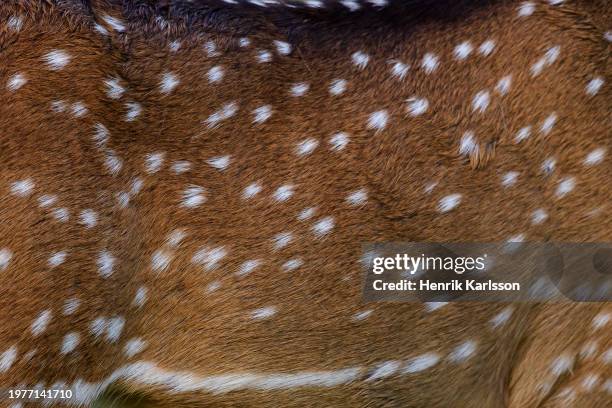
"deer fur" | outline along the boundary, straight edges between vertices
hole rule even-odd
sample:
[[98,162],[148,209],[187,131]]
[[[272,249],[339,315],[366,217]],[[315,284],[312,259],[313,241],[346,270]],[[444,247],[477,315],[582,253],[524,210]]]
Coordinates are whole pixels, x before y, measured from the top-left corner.
[[[362,303],[362,243],[391,241],[456,242],[539,241],[594,242],[611,240],[610,89],[610,7],[604,1],[374,1],[255,4],[243,1],[8,1],[0,9],[0,387],[69,387],[78,395],[69,404],[88,406],[106,389],[139,399],[142,406],[189,407],[558,407],[568,405],[595,408],[611,403],[612,309],[608,303],[523,304],[453,303],[444,304]],[[18,403],[4,399],[0,407]]]

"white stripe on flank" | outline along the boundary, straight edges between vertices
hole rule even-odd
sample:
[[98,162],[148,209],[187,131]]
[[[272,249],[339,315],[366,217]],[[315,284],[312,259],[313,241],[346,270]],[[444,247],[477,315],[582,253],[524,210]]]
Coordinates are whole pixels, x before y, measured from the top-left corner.
[[190,372],[176,372],[163,370],[151,362],[142,361],[127,365],[118,369],[101,382],[90,383],[80,379],[72,383],[70,387],[74,392],[74,396],[69,403],[73,405],[86,405],[91,403],[110,385],[119,380],[126,380],[136,384],[163,387],[173,392],[187,392],[200,391],[215,394],[221,394],[236,390],[280,390],[301,387],[333,387],[358,380],[363,372],[363,367],[352,367],[338,370],[318,371],[304,371],[290,374],[282,373],[256,374],[247,372],[200,377]]

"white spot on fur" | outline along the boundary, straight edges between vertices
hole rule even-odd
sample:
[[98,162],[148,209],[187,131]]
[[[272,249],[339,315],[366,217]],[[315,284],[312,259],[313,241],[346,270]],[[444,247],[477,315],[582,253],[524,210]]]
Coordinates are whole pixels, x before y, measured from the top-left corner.
[[479,91],[474,97],[472,103],[473,111],[481,113],[485,111],[487,108],[490,102],[490,96],[488,91]]
[[557,198],[561,198],[563,197],[573,190],[576,184],[575,178],[573,177],[566,177],[562,179],[561,179],[559,183],[555,192],[555,194]]
[[52,214],[55,219],[60,222],[67,222],[69,219],[69,211],[65,208],[55,208],[52,210]]
[[104,14],[103,16],[102,14],[102,19],[114,30],[120,32],[121,32],[125,31],[125,27],[124,23],[120,20],[114,17]]
[[278,53],[282,55],[288,55],[292,52],[292,48],[291,44],[287,43],[287,42],[275,40],[274,43],[276,47]]
[[98,317],[91,322],[89,326],[90,331],[94,337],[98,338],[99,337],[103,335],[106,331],[108,325],[108,321],[105,317],[101,316],[102,317]]
[[140,338],[132,338],[125,343],[124,349],[124,353],[126,357],[131,358],[140,353],[147,347],[147,343]]
[[447,212],[453,209],[458,205],[460,204],[462,198],[461,194],[458,194],[454,193],[456,194],[451,194],[444,197],[440,200],[438,206],[438,210],[443,213]]
[[172,171],[176,174],[181,174],[191,169],[191,163],[187,161],[176,161],[170,167]]
[[114,151],[108,149],[105,153],[105,160],[104,164],[110,174],[114,176],[118,175],[123,165],[123,161],[119,157],[115,155]]
[[57,100],[59,101],[53,101],[51,104],[51,109],[56,113],[60,113],[65,111],[66,109],[66,102],[62,100]]
[[30,327],[31,332],[34,337],[36,337],[43,333],[46,329],[52,317],[52,314],[50,310],[46,310],[41,312],[38,316],[33,322]]
[[71,109],[73,116],[79,118],[85,116],[88,112],[88,108],[81,102],[76,102],[71,105]]
[[229,154],[224,156],[220,156],[211,158],[212,159],[207,160],[207,163],[214,168],[215,168],[222,171],[226,169],[229,166],[230,162],[230,158]]
[[1,249],[0,250],[0,271],[3,271],[7,269],[10,262],[13,256],[13,253],[7,248],[3,248]]
[[514,139],[515,143],[519,143],[524,140],[530,137],[531,131],[531,126],[528,126],[521,128],[517,133]]
[[132,304],[136,307],[142,307],[146,301],[147,297],[147,293],[148,291],[146,287],[142,286],[137,289],[137,290]]
[[51,70],[55,70],[55,71],[63,69],[71,60],[71,56],[63,50],[54,50],[42,56],[47,66]]
[[77,311],[79,307],[81,302],[78,298],[69,298],[71,299],[67,299],[64,303],[63,310],[63,314],[67,316],[73,314]]
[[339,132],[331,136],[329,142],[331,146],[331,150],[334,151],[339,151],[344,149],[348,143],[349,139],[349,135],[347,133],[343,132]]
[[495,42],[492,40],[488,40],[484,42],[483,42],[479,48],[478,50],[481,55],[486,56],[490,55],[493,51],[495,46]]
[[125,118],[126,121],[130,122],[136,120],[136,118],[140,115],[142,111],[142,107],[141,104],[134,102],[130,102],[125,104],[125,106],[127,110]]
[[316,207],[310,207],[303,210],[299,213],[297,217],[299,221],[304,221],[309,219],[316,214]]
[[160,92],[163,94],[169,94],[179,85],[180,81],[175,74],[170,72],[164,73],[160,82]]
[[430,53],[426,53],[423,58],[421,65],[427,75],[428,74],[433,73],[437,68],[439,64],[439,60],[437,56],[434,54]]
[[586,87],[586,91],[587,95],[593,96],[593,95],[597,94],[600,89],[604,83],[604,80],[600,77],[596,77],[589,82]]
[[429,195],[438,184],[438,182],[430,182],[426,184],[424,188],[424,192]]
[[173,256],[172,252],[163,249],[159,249],[153,253],[151,263],[151,267],[153,271],[158,273],[165,270],[169,265],[172,260]]
[[550,175],[554,170],[556,166],[556,161],[554,158],[550,157],[546,159],[545,159],[541,167],[543,173],[547,174],[545,175]]
[[405,77],[410,67],[406,64],[400,61],[390,61],[390,63],[392,63],[391,71],[391,75],[396,78],[403,80]]
[[386,127],[388,120],[389,116],[387,110],[380,110],[370,114],[368,121],[368,129],[373,129],[377,131],[377,132],[382,130]]
[[93,137],[92,138],[94,142],[98,148],[101,148],[106,145],[109,139],[109,132],[107,128],[102,124],[98,122],[95,126],[95,132]]
[[290,90],[291,95],[295,97],[299,97],[305,95],[308,91],[310,87],[307,83],[302,82],[300,83],[293,84]]
[[514,311],[513,307],[508,306],[501,311],[490,320],[490,322],[493,328],[496,329],[503,326],[508,322],[512,315]]
[[113,269],[116,261],[114,257],[111,253],[106,250],[102,250],[99,254],[97,260],[98,273],[104,278],[108,278],[113,273]]
[[277,313],[277,311],[276,307],[270,306],[272,307],[266,307],[254,310],[251,314],[251,318],[255,320],[261,320],[269,318],[275,314]]
[[303,260],[299,258],[295,258],[289,260],[284,263],[283,262],[282,269],[285,273],[286,272],[292,271],[302,266],[303,264]]
[[169,234],[168,235],[166,240],[166,244],[172,248],[175,248],[179,246],[183,240],[187,235],[187,233],[182,229],[175,229]]
[[243,199],[249,199],[253,197],[259,193],[262,189],[261,185],[257,182],[253,183],[252,183],[245,188],[242,195]]
[[591,166],[596,165],[602,162],[604,158],[606,151],[606,149],[602,148],[597,148],[592,151],[588,154],[584,160],[583,164],[586,166]]
[[553,64],[557,59],[560,53],[560,46],[554,46],[549,48],[543,57],[540,58],[537,62],[532,65],[531,69],[531,73],[533,77],[539,75],[543,70],[545,68]]
[[93,228],[97,223],[97,221],[98,217],[96,212],[90,209],[87,209],[80,212],[80,221],[85,227],[86,228]]
[[216,280],[207,285],[206,290],[207,293],[211,293],[217,290],[221,287],[221,282],[218,280]]
[[142,188],[144,183],[142,179],[138,177],[137,177],[132,180],[129,194],[133,195],[132,196],[136,195],[140,192]]
[[199,206],[206,201],[205,193],[205,189],[202,187],[194,185],[190,185],[183,191],[182,196],[182,201],[181,206],[188,208],[194,208]]
[[553,375],[557,377],[572,369],[574,362],[574,358],[568,354],[564,354],[554,359],[550,366],[550,370]]
[[176,53],[180,48],[181,46],[181,42],[177,40],[173,40],[168,46],[169,50]]
[[346,199],[346,200],[350,205],[354,206],[358,206],[364,204],[367,200],[367,191],[364,187],[350,194],[349,195]]
[[479,151],[479,147],[475,139],[475,134],[471,131],[466,131],[462,136],[459,147],[459,154],[464,156],[477,155]]
[[201,265],[206,271],[214,270],[218,265],[221,260],[227,255],[227,252],[223,246],[212,248],[208,247],[204,247],[200,249],[194,254],[191,261],[195,264]]
[[308,138],[298,143],[295,150],[297,155],[300,156],[305,156],[311,154],[318,145],[318,141],[317,140],[312,138]]
[[361,321],[367,319],[373,312],[373,310],[367,310],[356,313],[353,317],[353,320],[356,321]]
[[328,216],[321,219],[313,225],[312,229],[315,235],[319,238],[327,234],[334,228],[335,224],[333,217]]
[[13,345],[3,352],[0,356],[0,373],[3,373],[9,370],[15,361],[17,357],[17,346]]
[[454,48],[454,55],[457,60],[463,60],[467,58],[470,54],[472,52],[473,48],[470,42],[466,41],[461,43]]
[[59,252],[53,253],[49,258],[47,263],[50,268],[54,268],[62,264],[65,260],[67,256],[67,254],[64,250]]
[[111,343],[116,343],[120,337],[125,324],[125,320],[122,316],[118,316],[108,319],[106,334],[106,340]]
[[592,392],[599,382],[600,381],[600,377],[598,375],[594,374],[586,374],[582,380],[581,385],[584,391],[587,392]]
[[424,306],[427,312],[432,312],[441,308],[447,305],[449,303],[447,302],[426,302],[425,301]]
[[428,369],[436,365],[440,361],[440,356],[436,353],[426,353],[409,360],[403,370],[405,374],[417,373]]
[[11,193],[16,196],[21,197],[26,197],[31,194],[34,187],[34,182],[30,179],[20,180],[15,182],[11,184]]
[[341,94],[344,93],[347,87],[347,81],[343,79],[334,79],[331,83],[329,87],[329,91],[332,95],[336,96]]
[[258,124],[262,123],[266,121],[271,117],[272,113],[272,109],[270,105],[265,105],[260,107],[259,107],[252,111],[252,112],[254,116],[253,122]]
[[236,273],[237,276],[242,277],[243,277],[249,274],[261,265],[261,260],[257,259],[253,259],[255,260],[248,260],[246,261],[241,265]]
[[517,181],[519,174],[519,173],[515,171],[511,171],[506,173],[505,173],[502,178],[502,185],[505,187],[509,187],[515,185]]
[[64,336],[60,350],[62,354],[67,354],[75,350],[79,343],[80,339],[80,338],[79,334],[75,332],[70,332],[72,333],[69,333]]
[[119,192],[116,197],[120,208],[126,208],[129,204],[130,198],[130,194],[126,192]]
[[472,340],[468,340],[454,348],[452,352],[448,356],[449,361],[454,363],[458,363],[463,362],[469,359],[475,352],[477,348],[477,343]]
[[7,89],[10,91],[15,91],[20,88],[27,83],[27,81],[26,77],[22,74],[18,73],[11,76],[7,82]]
[[266,63],[271,61],[272,55],[270,52],[264,50],[260,50],[257,55],[257,61],[260,63]]
[[523,17],[530,16],[535,10],[535,6],[533,2],[529,1],[525,1],[519,6],[518,11],[518,15],[519,17]]
[[273,240],[274,242],[274,246],[275,250],[281,249],[282,248],[286,246],[292,241],[293,237],[292,233],[288,232],[283,232],[283,233],[276,234]]
[[125,91],[118,78],[111,78],[104,81],[107,88],[106,93],[109,98],[114,99],[120,99]]
[[538,225],[544,222],[548,217],[548,215],[544,209],[538,209],[533,211],[531,219],[532,220],[532,224],[537,225]]
[[39,197],[38,201],[41,208],[47,208],[53,205],[57,200],[57,196],[53,195],[48,195],[46,194]]
[[[517,234],[508,238],[506,242],[509,243],[521,243],[525,241],[525,235],[523,234]],[[513,248],[511,245],[509,248]]]
[[12,16],[8,19],[7,24],[7,28],[15,32],[19,32],[21,29],[23,25],[23,20],[21,17],[17,16]]
[[363,70],[367,65],[369,61],[370,57],[366,54],[361,51],[356,51],[358,52],[353,53],[351,57],[353,63],[358,69]]
[[504,95],[507,94],[510,89],[512,81],[512,75],[507,75],[500,79],[497,84],[495,89],[500,95]]
[[208,117],[205,122],[209,128],[213,128],[217,126],[220,122],[229,118],[235,115],[238,110],[238,106],[235,102],[231,102],[222,106],[222,107],[219,111],[215,112]]
[[429,106],[429,102],[424,98],[412,97],[407,100],[408,105],[407,109],[409,114],[414,117],[418,116],[426,112]]
[[251,42],[248,38],[244,37],[243,37],[239,39],[239,46],[242,47],[248,47],[251,43]]
[[145,157],[145,171],[150,174],[158,172],[161,168],[165,158],[165,152],[157,152],[155,153],[147,154]]
[[292,185],[284,185],[280,187],[274,192],[273,196],[276,201],[283,202],[289,199],[294,193],[294,186]]
[[211,40],[211,41],[206,42],[204,46],[205,50],[206,50],[207,56],[212,58],[220,55],[220,53],[217,49],[215,42]]
[[541,126],[540,130],[542,134],[547,135],[549,134],[557,120],[557,114],[553,112],[545,119]]
[[361,8],[361,5],[355,0],[341,0],[341,4],[345,6],[347,8],[352,12],[356,11]]
[[211,83],[216,83],[220,82],[223,78],[224,76],[224,72],[223,67],[219,66],[214,66],[209,70],[207,74],[208,80]]
[[109,34],[108,30],[103,26],[97,23],[94,23],[94,30],[100,34],[104,36],[108,36]]
[[608,324],[612,319],[612,315],[609,313],[604,313],[602,312],[594,317],[592,323],[592,328],[596,330],[602,328]]

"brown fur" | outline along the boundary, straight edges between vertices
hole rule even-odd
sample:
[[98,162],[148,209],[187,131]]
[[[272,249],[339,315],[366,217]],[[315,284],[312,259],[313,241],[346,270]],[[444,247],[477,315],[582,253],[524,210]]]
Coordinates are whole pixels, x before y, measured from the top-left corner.
[[[189,407],[559,407],[564,386],[580,390],[581,375],[595,373],[609,380],[612,368],[599,359],[577,358],[572,371],[557,379],[542,393],[551,361],[564,351],[576,356],[587,341],[599,341],[598,356],[612,345],[609,326],[597,332],[591,328],[593,316],[611,309],[609,304],[519,305],[504,330],[491,331],[489,321],[507,305],[455,303],[430,313],[418,304],[361,304],[361,244],[379,241],[495,242],[523,232],[529,241],[597,242],[611,240],[610,91],[609,45],[601,31],[612,28],[609,11],[596,17],[589,1],[555,7],[539,1],[532,17],[516,17],[517,1],[395,2],[385,11],[371,8],[349,15],[336,3],[321,11],[227,4],[212,1],[190,2],[99,1],[5,2],[0,8],[0,247],[14,250],[10,268],[0,273],[0,352],[18,343],[20,359],[27,350],[38,349],[32,361],[17,361],[8,373],[0,373],[0,387],[82,379],[96,382],[130,361],[120,351],[127,338],[142,337],[148,346],[137,358],[155,362],[164,369],[208,375],[242,372],[300,372],[366,366],[434,351],[444,354],[466,339],[478,341],[478,353],[462,366],[443,362],[423,373],[328,388],[301,388],[284,391],[236,391],[225,394],[177,393],[124,381],[115,386],[145,397],[148,405]],[[117,345],[95,340],[87,333],[94,317],[123,315],[127,323]],[[166,271],[152,272],[150,259],[176,227],[188,232]],[[124,160],[118,177],[105,172],[103,155],[92,140],[97,122],[109,129],[109,147]],[[229,252],[216,270],[204,272],[190,260],[203,245],[224,245]],[[497,44],[488,58],[474,51],[465,62],[452,60],[453,47],[467,38],[476,47],[491,37]],[[57,222],[35,199],[43,194],[55,194],[72,215],[68,223]],[[224,104],[239,100],[239,112],[213,130],[201,123]],[[197,208],[180,207],[181,193],[190,183],[206,188],[207,201]],[[42,55],[58,47],[73,55],[65,69],[50,72],[41,61]],[[127,32],[102,36],[92,28],[107,13],[127,23]],[[528,68],[553,45],[561,45],[561,56],[534,79]],[[89,112],[80,118],[50,110],[52,100],[83,101]],[[596,391],[578,394],[577,407],[604,407],[611,398],[598,384]],[[116,258],[113,275],[103,280],[95,270],[99,250],[108,249]],[[457,154],[462,133],[474,129],[481,150],[467,158]],[[425,95],[431,103],[427,112],[415,118],[406,115],[406,98]],[[33,340],[29,324],[46,308],[54,312],[47,331]],[[10,183],[30,176],[37,183],[27,199],[10,195]],[[336,227],[321,240],[309,231],[314,220],[333,215]],[[63,336],[73,330],[82,334],[77,350],[63,357],[58,352]],[[482,115],[471,112],[472,96],[484,89],[491,90],[491,103]],[[441,197],[459,191],[464,197],[456,210],[441,214],[436,207]],[[380,109],[389,110],[389,122],[382,131],[367,129],[369,114]],[[135,176],[145,184],[124,209],[117,205],[117,193],[128,191]],[[104,80],[118,76],[127,92],[117,101],[106,96]],[[159,92],[159,80],[165,71],[175,72],[181,82],[168,96]],[[145,154],[166,152],[161,170],[149,176],[144,170]],[[403,81],[390,77],[388,60],[396,58],[412,66]],[[428,75],[418,68],[424,54],[431,51],[441,57],[438,70]],[[327,139],[340,130],[352,136],[342,152],[330,152]],[[88,207],[98,212],[98,225],[88,230],[78,223],[78,212]],[[297,158],[294,145],[310,136],[320,144],[308,157]],[[566,176],[576,176],[576,188],[560,200],[554,195],[559,181]],[[585,168],[583,158],[598,146],[608,150],[602,164]],[[263,264],[243,279],[233,274],[245,260],[263,258]],[[368,203],[355,208],[345,204],[347,194],[367,187]],[[249,311],[274,304],[278,313],[268,320],[250,321]],[[253,124],[251,110],[265,104],[273,106],[273,115],[262,124]],[[295,184],[295,195],[278,204],[269,196],[286,183]],[[271,249],[274,234],[292,230],[294,241],[278,251]],[[8,77],[22,71],[29,81],[14,93],[5,88]],[[125,122],[125,102],[139,101],[143,112],[134,122]],[[61,316],[62,302],[76,295],[82,303],[75,315]],[[512,73],[511,90],[503,97],[492,92],[499,78]],[[334,77],[348,80],[346,93],[332,97],[327,88]],[[207,159],[228,154],[233,158],[223,173],[207,164]],[[148,287],[148,302],[139,310],[130,305],[139,286]],[[244,187],[258,180],[264,189],[250,201],[240,199]],[[49,254],[66,249],[67,261],[53,270],[46,265]],[[371,57],[366,69],[358,70],[351,61],[351,53],[361,50]],[[543,136],[536,130],[552,111],[559,116],[550,134]],[[589,98],[583,90],[594,75],[606,80],[597,94]],[[224,66],[224,80],[212,86],[205,77],[210,67]],[[506,190],[499,179],[507,171],[520,171],[518,183]],[[178,176],[169,170],[175,160],[190,160],[192,169]],[[310,89],[302,98],[288,95],[295,82],[309,82]],[[274,50],[274,39],[292,43],[292,54],[283,57]],[[302,257],[304,266],[287,274],[281,268],[285,260]],[[5,23],[14,14],[25,18],[19,34],[6,28]],[[518,145],[513,141],[517,130],[530,123],[533,135]],[[551,155],[558,161],[553,173],[544,177],[539,167]],[[297,221],[298,212],[311,205],[319,210],[313,220]],[[549,219],[531,226],[530,213],[545,207]],[[260,64],[254,59],[258,48],[272,51],[272,62]],[[214,40],[220,55],[208,56],[203,44]],[[375,313],[358,323],[350,317],[369,308]],[[209,295],[206,286],[220,280],[221,287]],[[246,35],[252,43],[241,49],[237,40]],[[428,182],[438,182],[430,195],[423,192]],[[175,54],[167,44],[182,41]]]

